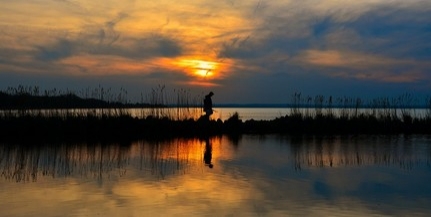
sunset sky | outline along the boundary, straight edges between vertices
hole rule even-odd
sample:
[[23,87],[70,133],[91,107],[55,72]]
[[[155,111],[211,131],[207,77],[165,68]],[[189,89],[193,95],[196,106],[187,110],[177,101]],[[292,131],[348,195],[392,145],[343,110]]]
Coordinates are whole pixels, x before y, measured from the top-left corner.
[[138,0],[115,1],[111,0],[0,0],[0,89],[22,85],[38,86],[42,89],[65,89],[77,91],[100,86],[110,88],[115,92],[123,88],[127,90],[129,99],[138,101],[142,93],[146,93],[158,85],[165,85],[168,91],[181,89],[188,90],[195,95],[214,91],[214,103],[288,103],[295,91],[308,95],[375,97],[399,95],[406,92],[424,96],[431,95],[431,1],[427,0],[300,0],[222,0],[218,1],[194,0],[173,1],[169,0],[148,1]]

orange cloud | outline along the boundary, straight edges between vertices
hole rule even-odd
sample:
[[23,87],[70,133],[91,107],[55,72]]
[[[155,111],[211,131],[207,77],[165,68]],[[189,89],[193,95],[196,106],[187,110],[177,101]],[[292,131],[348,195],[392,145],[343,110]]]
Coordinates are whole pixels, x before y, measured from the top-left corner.
[[408,64],[414,64],[417,62],[410,60],[394,59],[376,55],[334,50],[307,50],[299,57],[300,61],[310,64],[319,66],[332,67],[337,67],[354,68],[359,69],[372,67],[379,66],[386,66]]
[[353,77],[358,79],[369,80],[374,80],[392,83],[407,83],[416,82],[421,80],[424,79],[424,75],[418,72],[413,72],[409,71],[401,73],[393,73],[386,71],[374,71],[372,72],[368,72],[350,73],[346,73],[345,77]]
[[141,61],[114,56],[94,55],[80,55],[78,56],[74,56],[60,60],[59,63],[65,65],[74,66],[75,70],[71,70],[70,72],[77,76],[80,75],[120,75],[118,74],[124,75],[143,74],[153,72],[154,69],[158,67],[157,63],[155,64],[150,61]]
[[422,79],[426,79],[425,75],[414,68],[422,68],[429,67],[430,64],[415,60],[390,58],[378,55],[332,50],[307,50],[294,60],[305,67],[313,66],[312,67],[324,68],[323,73],[335,77],[353,78],[367,80],[372,80],[395,83],[403,83],[416,82]]

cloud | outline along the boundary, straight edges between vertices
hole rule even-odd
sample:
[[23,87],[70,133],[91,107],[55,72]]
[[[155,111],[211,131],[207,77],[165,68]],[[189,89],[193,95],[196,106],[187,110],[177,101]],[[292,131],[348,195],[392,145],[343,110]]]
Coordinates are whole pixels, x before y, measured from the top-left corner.
[[[430,43],[427,39],[426,22],[420,21],[413,16],[418,10],[415,4],[404,4],[400,5],[388,4],[382,1],[371,1],[351,2],[347,4],[342,4],[338,1],[329,1],[324,4],[313,1],[304,1],[300,3],[287,1],[283,2],[272,2],[254,18],[258,25],[246,35],[228,37],[222,44],[218,57],[231,58],[244,61],[252,65],[261,64],[256,59],[263,58],[269,67],[274,66],[272,62],[275,53],[285,58],[301,54],[308,50],[346,50],[352,52],[375,53],[389,57],[385,61],[397,54],[402,63],[408,62],[405,58],[416,59],[412,54],[421,53],[426,56]],[[422,44],[422,48],[412,46],[409,40]],[[362,62],[371,60],[361,60],[356,55],[353,61]],[[407,32],[412,37],[405,37],[401,32]],[[372,64],[382,64],[380,59]],[[399,18],[400,14],[408,14],[403,18]],[[270,71],[281,71],[274,67]],[[255,68],[268,68],[264,66]],[[420,13],[425,16],[425,12]],[[285,64],[281,67],[289,66]]]
[[75,47],[71,41],[64,39],[60,39],[53,44],[45,47],[39,46],[37,47],[38,51],[37,55],[36,53],[36,57],[38,60],[45,61],[53,61],[65,58],[71,56]]
[[299,58],[306,63],[319,66],[330,67],[338,67],[358,69],[365,69],[371,67],[386,66],[397,65],[410,64],[414,64],[414,61],[393,59],[376,55],[351,52],[347,51],[331,50],[305,50]]
[[88,44],[86,49],[84,48],[85,53],[95,55],[109,55],[121,57],[138,60],[139,59],[149,59],[159,57],[175,57],[181,55],[183,51],[182,45],[177,40],[173,39],[168,36],[160,35],[148,35],[141,38],[123,38],[119,40],[122,42],[118,42],[113,44],[98,43],[100,44]]
[[145,59],[159,57],[174,57],[182,54],[183,49],[179,41],[176,40],[169,36],[158,34],[152,34],[144,35],[139,38],[126,36],[120,37],[121,33],[114,29],[115,23],[112,21],[106,23],[107,28],[95,28],[91,29],[85,28],[86,32],[81,33],[78,35],[66,35],[62,37],[56,37],[51,40],[46,40],[43,45],[36,45],[36,59],[43,61],[54,61],[77,55],[100,55],[104,56],[109,55],[133,59]]
[[396,59],[377,55],[333,50],[306,50],[295,60],[301,65],[305,67],[314,67],[317,69],[321,69],[322,72],[330,76],[349,78],[354,78],[366,80],[371,80],[387,82],[405,82],[409,83],[424,80],[430,81],[430,77],[426,75],[424,70],[431,65],[427,62],[407,59]]
[[[400,84],[404,82],[413,85],[426,81],[431,86],[428,61],[431,57],[431,30],[429,26],[431,2],[427,0],[408,1],[398,0],[375,0],[353,1],[330,0],[322,2],[313,0],[235,1],[183,1],[179,4],[168,1],[149,2],[145,1],[126,1],[119,4],[115,1],[42,1],[37,2],[27,1],[8,2],[0,11],[0,41],[1,73],[60,75],[81,76],[122,76],[129,78],[148,78],[152,82],[201,87],[227,88],[226,93],[235,92],[235,88],[241,88],[243,95],[248,94],[262,97],[261,93],[251,91],[257,86],[267,92],[265,96],[280,95],[275,93],[299,84],[305,80],[316,85],[306,86],[316,92],[344,87],[345,83],[354,80]],[[212,79],[202,80],[194,75],[193,67],[182,67],[175,63],[183,60],[205,61],[217,63],[220,67]],[[326,83],[318,83],[324,78]],[[277,88],[270,84],[278,83]]]

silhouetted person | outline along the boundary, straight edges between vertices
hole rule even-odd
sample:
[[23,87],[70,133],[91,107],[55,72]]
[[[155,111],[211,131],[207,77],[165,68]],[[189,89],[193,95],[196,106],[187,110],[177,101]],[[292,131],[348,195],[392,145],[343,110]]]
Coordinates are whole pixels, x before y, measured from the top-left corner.
[[211,163],[212,157],[212,143],[211,145],[210,141],[208,137],[206,138],[205,139],[205,144],[204,161],[205,165],[207,165],[210,167],[208,168],[213,168],[213,164]]
[[204,105],[203,109],[205,113],[205,117],[208,121],[210,116],[211,115],[213,114],[212,104],[212,100],[211,97],[215,94],[211,91],[210,93],[205,96],[204,101]]

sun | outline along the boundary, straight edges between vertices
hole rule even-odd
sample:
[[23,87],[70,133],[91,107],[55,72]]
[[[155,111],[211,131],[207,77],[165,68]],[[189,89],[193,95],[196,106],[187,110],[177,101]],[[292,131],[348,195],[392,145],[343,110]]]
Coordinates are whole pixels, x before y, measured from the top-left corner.
[[194,85],[202,85],[206,86],[216,84],[212,81],[219,80],[222,76],[221,72],[226,68],[222,63],[217,61],[213,61],[209,58],[205,58],[194,56],[190,56],[192,57],[178,59],[174,64],[178,67],[190,77],[190,82]]
[[196,67],[194,67],[194,74],[198,76],[205,77],[210,77],[214,75],[214,71],[216,67],[216,64],[212,62],[206,61],[196,60]]

